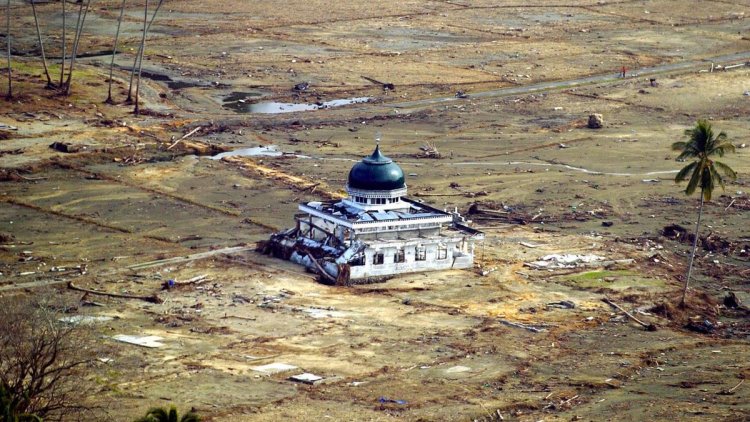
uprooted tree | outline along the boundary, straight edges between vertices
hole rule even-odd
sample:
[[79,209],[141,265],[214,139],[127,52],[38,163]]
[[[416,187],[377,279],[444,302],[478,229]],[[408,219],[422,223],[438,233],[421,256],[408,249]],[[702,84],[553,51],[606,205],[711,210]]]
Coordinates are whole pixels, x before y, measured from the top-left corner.
[[736,172],[725,164],[715,160],[716,156],[721,157],[727,152],[734,152],[735,148],[723,131],[715,136],[711,124],[704,120],[699,120],[693,128],[685,130],[684,134],[688,141],[673,142],[672,149],[681,153],[676,160],[693,159],[693,161],[679,171],[675,178],[675,182],[689,181],[684,191],[688,195],[693,195],[700,188],[700,204],[688,269],[683,288],[680,303],[681,308],[685,306],[686,297],[692,272],[703,211],[704,203],[711,200],[713,190],[717,185],[724,188],[724,178],[731,180],[736,178]]
[[87,330],[79,325],[59,322],[61,306],[45,296],[41,297],[13,296],[0,297],[0,388],[3,398],[3,420],[15,421],[40,420],[50,421],[63,420],[92,420],[91,408],[86,403],[91,390],[85,376],[93,359],[93,352]]

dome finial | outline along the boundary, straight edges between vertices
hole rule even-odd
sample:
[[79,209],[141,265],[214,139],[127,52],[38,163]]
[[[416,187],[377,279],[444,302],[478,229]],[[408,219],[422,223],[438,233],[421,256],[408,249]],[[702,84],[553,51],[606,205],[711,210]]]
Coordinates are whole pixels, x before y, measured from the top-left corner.
[[378,130],[375,134],[376,150],[379,150],[379,146],[382,136],[381,132],[379,131]]

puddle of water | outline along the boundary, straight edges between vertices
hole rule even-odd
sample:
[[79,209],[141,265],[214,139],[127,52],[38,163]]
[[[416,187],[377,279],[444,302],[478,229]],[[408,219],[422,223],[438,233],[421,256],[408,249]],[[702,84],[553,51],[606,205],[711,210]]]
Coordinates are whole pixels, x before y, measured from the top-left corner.
[[162,82],[166,82],[167,86],[171,89],[181,89],[185,88],[194,87],[205,86],[206,84],[181,80],[173,80],[170,76],[150,71],[142,70],[141,75],[142,77],[156,81]]
[[258,97],[262,95],[261,93],[257,92],[251,92],[233,91],[222,100],[226,103],[235,102],[243,102],[252,97]]
[[240,156],[257,157],[269,157],[292,156],[298,158],[312,158],[308,156],[288,153],[285,153],[278,150],[277,145],[271,145],[267,146],[263,146],[247,148],[243,148],[231,151],[221,153],[211,157],[210,158],[214,160],[219,160],[225,157],[236,157]]
[[239,113],[251,113],[272,114],[296,112],[317,110],[344,106],[354,104],[370,102],[371,97],[358,97],[346,99],[340,99],[317,103],[290,103],[268,102],[249,103],[241,98],[231,102],[230,98],[236,98],[231,95],[225,99],[224,107]]

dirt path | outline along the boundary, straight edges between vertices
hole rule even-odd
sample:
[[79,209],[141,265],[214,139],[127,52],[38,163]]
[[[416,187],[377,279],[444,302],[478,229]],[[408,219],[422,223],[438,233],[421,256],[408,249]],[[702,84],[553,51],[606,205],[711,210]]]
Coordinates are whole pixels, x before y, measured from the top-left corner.
[[[624,80],[618,74],[606,73],[591,76],[560,81],[543,82],[527,85],[503,88],[469,94],[471,98],[491,98],[534,93],[541,93],[584,86],[593,84],[618,82]],[[750,51],[707,58],[665,64],[651,67],[638,68],[636,73],[629,77],[639,77],[686,72],[705,69],[713,64],[720,65],[735,64],[739,61],[750,60]],[[408,109],[462,100],[455,97],[447,97],[433,98],[397,103],[382,104],[390,108]]]

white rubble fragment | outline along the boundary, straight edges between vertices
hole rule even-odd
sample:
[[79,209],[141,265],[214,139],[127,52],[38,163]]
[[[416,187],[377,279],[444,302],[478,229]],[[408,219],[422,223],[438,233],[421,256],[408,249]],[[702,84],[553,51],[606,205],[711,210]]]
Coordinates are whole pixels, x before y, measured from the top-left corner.
[[293,381],[300,382],[308,384],[314,384],[324,379],[322,377],[314,374],[308,373],[301,373],[303,374],[295,375],[288,378]]
[[125,335],[116,335],[112,337],[112,338],[118,341],[136,345],[144,347],[153,348],[157,348],[162,347],[165,345],[160,341],[164,338],[157,336],[147,336]]
[[270,375],[293,370],[298,368],[298,367],[284,363],[278,362],[274,363],[258,366],[251,367],[250,369],[257,372],[260,372],[266,375]]
[[591,255],[568,254],[550,254],[542,257],[540,260],[523,264],[535,269],[560,268],[575,268],[583,264],[588,264],[604,260],[605,258],[601,256],[590,254]]
[[79,315],[74,315],[72,316],[66,316],[58,319],[61,322],[77,325],[78,324],[92,324],[98,322],[104,322],[109,321],[114,319],[108,316],[101,316]]

